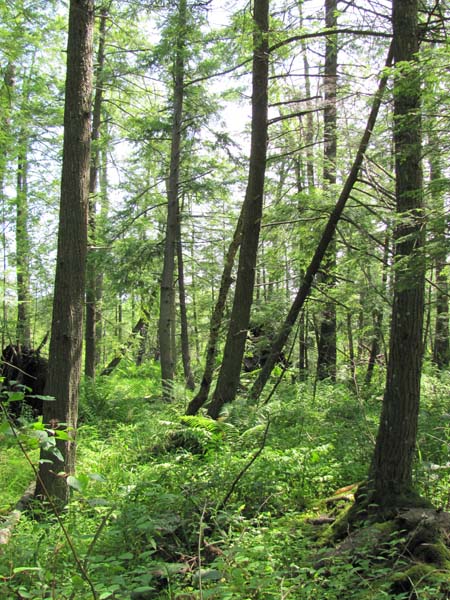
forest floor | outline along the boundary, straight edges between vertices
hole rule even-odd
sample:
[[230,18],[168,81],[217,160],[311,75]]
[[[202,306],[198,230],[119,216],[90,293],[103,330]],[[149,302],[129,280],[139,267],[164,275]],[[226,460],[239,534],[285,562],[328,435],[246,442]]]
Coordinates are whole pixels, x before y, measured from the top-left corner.
[[[41,518],[35,505],[14,521],[11,537],[0,545],[0,599],[51,598],[59,600],[111,599],[324,600],[442,600],[450,598],[449,510],[450,376],[438,378],[432,373],[424,375],[415,475],[416,488],[436,509],[411,509],[384,523],[366,523],[336,541],[333,530],[336,519],[344,520],[357,486],[365,478],[374,443],[381,402],[382,378],[367,390],[357,392],[347,383],[328,384],[298,383],[285,379],[270,403],[250,407],[243,394],[217,423],[203,416],[182,417],[189,399],[181,387],[177,392],[178,401],[170,405],[160,403],[156,366],[136,368],[125,364],[116,373],[84,387],[81,400],[77,470],[71,502],[62,516],[71,544],[53,517]],[[33,479],[33,472],[4,423],[0,429],[0,529],[6,529],[16,503]],[[34,463],[39,459],[35,431],[26,427],[19,435]]]

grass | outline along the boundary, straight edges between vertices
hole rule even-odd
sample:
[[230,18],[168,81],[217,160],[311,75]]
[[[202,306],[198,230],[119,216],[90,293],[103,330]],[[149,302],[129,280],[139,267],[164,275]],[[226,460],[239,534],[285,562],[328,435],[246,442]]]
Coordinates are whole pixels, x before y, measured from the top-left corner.
[[[379,557],[369,548],[354,560],[340,553],[321,564],[317,528],[308,521],[327,511],[339,510],[323,503],[336,489],[363,480],[372,451],[380,407],[379,390],[358,399],[345,384],[319,385],[314,398],[310,385],[283,384],[269,406],[251,407],[241,398],[229,408],[225,419],[216,423],[203,417],[182,419],[186,398],[173,405],[162,404],[157,397],[157,376],[148,368],[141,371],[131,368],[84,388],[81,402],[77,475],[83,483],[83,493],[75,491],[63,518],[100,599],[179,599],[321,599],[444,598],[440,572],[415,581],[416,597],[409,591],[392,591],[393,557],[400,540],[387,540],[385,553]],[[14,536],[0,554],[0,598],[48,598],[84,600],[94,597],[78,572],[63,536],[54,522],[38,522],[24,515],[15,529]],[[446,508],[449,500],[448,444],[450,439],[450,419],[446,418],[449,381],[425,375],[416,469],[417,485],[430,500]],[[30,471],[10,438],[1,437],[0,478],[12,484],[0,489],[0,505],[6,513],[29,484]]]

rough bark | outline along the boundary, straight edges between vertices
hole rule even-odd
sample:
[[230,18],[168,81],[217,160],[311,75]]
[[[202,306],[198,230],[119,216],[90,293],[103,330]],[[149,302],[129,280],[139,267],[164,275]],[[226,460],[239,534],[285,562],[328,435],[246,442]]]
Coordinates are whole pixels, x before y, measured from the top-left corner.
[[191,360],[187,314],[185,281],[184,274],[183,248],[181,226],[181,216],[179,213],[177,221],[177,260],[178,282],[180,317],[181,335],[181,347],[184,375],[186,387],[191,390],[195,390],[195,382],[191,367]]
[[[375,95],[371,111],[351,169],[334,209],[330,216],[313,257],[306,271],[300,287],[284,322],[272,343],[270,353],[250,392],[250,396],[254,399],[258,398],[263,390],[286,342],[300,312],[310,292],[314,279],[319,269],[324,256],[333,237],[335,230],[358,176],[360,169],[376,120],[384,91],[387,83],[388,76],[386,72],[381,78],[378,89]],[[392,46],[385,65],[390,67],[392,59]]]
[[407,506],[413,497],[412,468],[416,441],[420,393],[420,380],[423,348],[422,333],[424,306],[425,263],[423,250],[424,240],[424,222],[421,155],[421,100],[419,70],[416,63],[418,48],[418,0],[394,0],[392,16],[395,69],[394,92],[394,135],[396,190],[396,209],[398,222],[395,232],[394,271],[394,295],[391,322],[389,359],[382,411],[375,449],[369,475],[370,502],[377,505],[377,510],[384,512],[391,508]]
[[435,248],[435,301],[436,311],[435,320],[433,354],[432,358],[433,362],[440,371],[447,369],[450,363],[449,318],[449,293],[448,278],[446,273],[447,253],[447,244],[446,235],[448,226],[445,214],[444,198],[446,183],[443,179],[441,157],[439,150],[439,144],[435,133],[429,136],[432,149],[430,161],[430,184],[433,206],[437,214],[434,238]]
[[57,443],[62,456],[62,461],[42,450],[41,459],[53,461],[40,463],[36,496],[43,497],[47,492],[62,506],[68,501],[68,488],[65,477],[57,476],[62,470],[66,475],[73,473],[75,465],[75,439],[78,411],[78,390],[81,370],[87,241],[87,223],[89,188],[90,145],[91,139],[90,123],[93,63],[93,39],[94,5],[93,0],[72,0],[70,3],[65,96],[63,157],[58,242],[48,374],[45,393],[54,397],[57,401],[44,403],[44,422],[53,424],[53,429],[63,422],[70,430],[69,441]]
[[[383,306],[377,306],[373,311],[372,315],[373,319],[373,333],[369,358],[364,382],[366,386],[370,385],[377,359],[380,353],[383,333],[382,331],[383,317]],[[384,244],[382,280],[382,285],[383,293],[386,292],[388,277],[388,269],[389,249],[390,245],[389,240],[389,236],[386,236]]]
[[229,327],[224,352],[224,356],[212,402],[208,409],[208,414],[213,418],[218,418],[223,405],[234,400],[238,388],[242,361],[244,353],[253,295],[257,254],[262,213],[267,147],[268,75],[269,60],[268,43],[268,20],[269,4],[268,0],[254,0],[254,15],[252,103],[251,148],[248,182],[244,203],[242,236],[235,292]]
[[172,342],[175,330],[174,312],[173,308],[175,299],[174,278],[178,220],[179,216],[179,204],[178,199],[181,144],[184,92],[184,67],[186,15],[186,0],[179,0],[178,7],[178,29],[173,70],[174,85],[173,92],[173,109],[171,147],[169,174],[167,184],[167,192],[168,206],[164,252],[163,269],[161,279],[159,324],[158,328],[160,351],[162,387],[163,400],[169,401],[173,400],[173,385],[175,374],[175,364],[176,358]]
[[95,263],[94,249],[96,238],[96,195],[100,158],[100,150],[99,146],[103,95],[103,73],[105,57],[105,38],[108,9],[104,7],[100,11],[99,39],[97,57],[95,93],[92,116],[92,152],[90,169],[89,188],[90,199],[89,204],[89,232],[90,242],[87,260],[86,285],[86,314],[85,337],[85,376],[94,378],[98,355],[96,350],[98,313],[97,308],[97,293],[98,275]]
[[[337,129],[337,35],[331,35],[326,38],[324,74],[324,158],[323,177],[325,198],[329,197],[331,189],[336,183]],[[317,376],[319,380],[329,378],[335,381],[336,375],[336,305],[328,293],[322,309],[318,342]],[[324,260],[324,267],[319,274],[320,284],[328,290],[335,286],[336,250],[334,239],[332,240]],[[337,28],[337,0],[325,0],[325,24],[327,29]]]
[[18,306],[16,334],[18,345],[31,346],[31,329],[30,306],[31,301],[30,292],[30,268],[29,264],[31,247],[28,229],[28,194],[27,175],[28,167],[26,134],[23,130],[19,136],[19,151],[17,169],[16,210],[16,273]]

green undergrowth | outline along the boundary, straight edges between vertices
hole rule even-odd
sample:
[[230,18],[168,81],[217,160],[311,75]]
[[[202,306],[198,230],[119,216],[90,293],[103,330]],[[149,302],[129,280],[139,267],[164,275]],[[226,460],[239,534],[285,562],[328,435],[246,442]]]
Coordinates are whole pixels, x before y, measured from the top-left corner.
[[[181,392],[178,402],[170,405],[159,402],[157,374],[148,366],[146,371],[130,368],[84,386],[81,404],[77,471],[71,503],[62,517],[91,585],[87,584],[55,519],[34,520],[31,514],[23,514],[9,543],[0,548],[0,598],[91,599],[109,599],[215,599],[219,600],[274,599],[321,600],[350,599],[447,599],[445,585],[448,575],[446,558],[439,566],[411,561],[405,548],[404,533],[389,528],[368,538],[380,539],[378,544],[359,540],[356,554],[350,548],[322,547],[323,533],[329,522],[350,504],[352,489],[335,495],[337,489],[363,481],[373,448],[380,405],[380,389],[358,397],[346,384],[319,385],[314,396],[312,385],[284,382],[269,404],[254,407],[241,398],[216,423],[204,416],[182,417],[187,400]],[[450,421],[447,416],[450,383],[430,375],[424,378],[424,397],[421,417],[416,474],[418,489],[436,504],[448,509]],[[0,480],[11,481],[11,487],[0,486],[0,504],[6,512],[29,484],[30,473],[11,439],[1,438]]]

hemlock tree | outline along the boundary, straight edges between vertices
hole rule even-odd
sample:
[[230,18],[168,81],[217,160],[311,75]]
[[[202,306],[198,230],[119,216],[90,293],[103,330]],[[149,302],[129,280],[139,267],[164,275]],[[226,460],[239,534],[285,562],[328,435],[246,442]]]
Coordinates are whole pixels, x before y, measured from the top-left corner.
[[418,41],[418,0],[393,0],[392,19],[395,69],[394,78],[394,134],[397,227],[395,233],[394,272],[394,293],[391,322],[389,359],[382,411],[373,459],[370,467],[367,498],[363,498],[363,490],[359,496],[359,501],[375,507],[375,511],[385,515],[396,509],[422,503],[413,489],[412,470],[417,431],[420,394],[421,367],[423,350],[422,335],[425,278],[424,239],[424,218],[421,155],[421,82],[417,63]]
[[98,339],[97,335],[98,331],[97,325],[99,317],[98,304],[98,293],[99,277],[95,262],[95,251],[91,245],[95,245],[97,224],[96,223],[96,196],[98,185],[98,174],[100,166],[100,136],[102,109],[104,90],[103,74],[105,59],[106,26],[109,8],[103,5],[100,12],[99,35],[95,80],[95,94],[92,115],[92,150],[89,183],[90,200],[89,205],[89,220],[90,250],[87,255],[86,288],[86,313],[85,336],[85,375],[91,378],[95,377],[96,362],[98,357],[97,344]]
[[[336,183],[337,131],[337,35],[329,35],[326,39],[324,77],[324,154],[323,179],[325,198],[329,198]],[[326,298],[323,305],[319,330],[318,345],[317,374],[319,379],[336,378],[336,305],[333,298]],[[336,252],[335,240],[332,240],[324,260],[323,268],[319,272],[319,279],[326,293],[335,286]],[[327,29],[337,28],[337,0],[325,0],[325,24]]]
[[168,201],[163,268],[161,279],[160,300],[160,313],[158,329],[160,352],[162,387],[163,396],[164,400],[172,400],[176,358],[173,341],[176,326],[174,316],[175,291],[174,284],[175,262],[176,255],[179,212],[179,202],[178,198],[183,111],[184,91],[184,72],[186,33],[186,0],[179,0],[178,7],[178,31],[173,68],[173,103],[172,130],[169,173],[167,181],[167,197]]
[[243,210],[242,235],[234,299],[221,368],[211,404],[207,410],[210,417],[217,419],[224,404],[234,400],[239,384],[242,360],[244,353],[253,295],[257,254],[262,214],[266,162],[267,146],[267,133],[269,49],[268,41],[269,17],[269,0],[255,0],[254,5],[253,62],[251,148],[248,181]]
[[44,403],[44,421],[56,430],[62,422],[70,429],[68,441],[58,441],[59,458],[42,450],[36,493],[36,497],[43,498],[47,493],[63,506],[68,501],[68,488],[65,476],[59,476],[60,471],[67,475],[73,473],[75,464],[75,438],[78,408],[78,389],[80,378],[82,354],[84,296],[85,292],[85,269],[87,246],[87,227],[91,138],[90,123],[93,67],[94,0],[70,0],[65,95],[63,156],[58,243],[49,361],[49,370],[45,393],[54,397],[56,401]]

